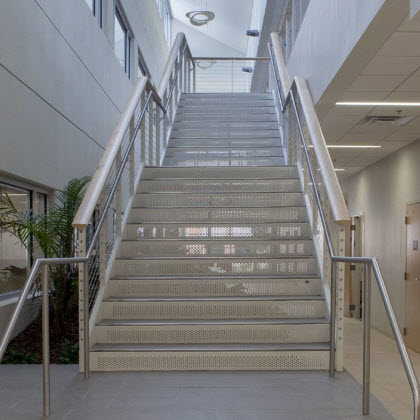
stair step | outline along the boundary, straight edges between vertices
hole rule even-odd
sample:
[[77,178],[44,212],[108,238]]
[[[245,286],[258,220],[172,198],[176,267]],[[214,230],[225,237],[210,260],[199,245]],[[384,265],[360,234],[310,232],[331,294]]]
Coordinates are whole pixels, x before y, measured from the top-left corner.
[[222,114],[214,114],[198,113],[190,112],[188,113],[180,114],[176,114],[175,122],[194,122],[201,123],[199,122],[207,123],[230,122],[239,122],[243,121],[250,122],[275,122],[278,127],[278,122],[277,115],[274,113],[264,114],[266,113],[261,113],[249,115],[245,114],[232,114],[228,115]]
[[264,223],[204,223],[195,222],[185,223],[168,223],[150,222],[148,223],[128,224],[125,231],[125,239],[129,240],[150,239],[185,239],[192,240],[196,239],[223,240],[230,239],[246,240],[299,239],[311,238],[311,231],[308,223],[280,223],[276,222]]
[[196,99],[208,100],[209,99],[225,99],[229,100],[234,99],[239,99],[243,100],[252,99],[273,99],[273,93],[182,93],[181,97],[183,100]]
[[174,157],[170,157],[164,160],[164,164],[168,166],[181,167],[205,167],[209,166],[214,167],[214,166],[227,167],[258,167],[278,165],[285,165],[285,158],[281,157],[241,158],[217,158],[203,159],[205,158],[197,159],[192,158],[188,159]]
[[258,344],[265,343],[320,343],[329,341],[329,321],[325,318],[311,318],[307,319],[249,319],[227,320],[101,320],[93,329],[93,341],[102,344],[131,344],[135,343],[144,344],[222,344],[226,343],[247,344],[254,343]]
[[217,128],[209,129],[199,129],[195,128],[187,129],[186,128],[180,129],[173,129],[171,133],[171,139],[184,138],[232,138],[236,139],[243,138],[259,139],[260,138],[279,138],[280,135],[278,127],[271,129],[254,129],[256,130],[248,129],[231,129],[233,130]]
[[178,105],[178,109],[183,108],[203,108],[212,107],[229,108],[234,107],[245,108],[249,111],[254,108],[260,109],[271,108],[275,109],[275,106],[273,98],[260,99],[254,98],[247,98],[244,100],[243,98],[229,99],[220,99],[216,98],[212,99],[211,98],[203,99],[187,99],[181,98]]
[[304,198],[302,193],[244,193],[210,193],[206,194],[194,193],[149,193],[137,194],[134,199],[133,207],[137,208],[142,207],[236,207],[268,207],[291,206],[304,206]]
[[232,351],[237,352],[268,351],[329,351],[329,343],[297,343],[289,344],[285,343],[273,344],[269,343],[263,344],[203,344],[169,344],[165,345],[151,344],[136,344],[96,344],[92,346],[90,351],[97,352],[107,352],[111,351],[126,352],[166,352],[176,352],[180,351],[185,352],[221,352]]
[[202,241],[192,240],[154,240],[123,241],[120,246],[118,254],[120,258],[129,258],[148,257],[152,256],[185,258],[213,257],[250,258],[256,258],[260,257],[267,258],[278,258],[282,256],[313,256],[313,244],[312,240],[289,241],[269,241],[265,240],[253,241],[244,239],[235,241],[217,240],[206,240]]
[[260,319],[256,319],[180,319],[165,319],[161,320],[151,319],[142,320],[132,319],[105,319],[100,321],[95,325],[102,326],[126,327],[137,326],[203,326],[241,326],[256,325],[256,326],[267,325],[329,325],[329,318],[272,318]]
[[278,130],[278,125],[277,121],[242,121],[218,121],[214,122],[198,121],[199,122],[191,121],[184,121],[176,121],[174,125],[174,130],[190,129],[211,130],[217,130],[221,129],[226,130],[232,130],[243,129],[247,128],[251,130],[264,130],[269,129]]
[[233,222],[237,223],[244,222],[307,222],[307,218],[306,207],[301,207],[283,207],[261,208],[235,208],[231,207],[227,208],[206,208],[194,207],[186,208],[182,207],[162,208],[133,208],[129,216],[130,223],[155,222],[175,222],[179,223],[194,222]]
[[200,180],[208,180],[223,179],[228,181],[235,180],[241,180],[239,181],[249,180],[253,181],[275,179],[279,184],[281,179],[298,179],[298,172],[296,166],[281,166],[256,168],[254,167],[245,167],[241,168],[235,167],[228,167],[223,169],[216,165],[216,167],[197,168],[167,167],[147,167],[143,169],[141,185],[145,180],[156,179],[170,180],[173,181],[177,178],[179,179]]
[[259,147],[263,148],[272,147],[281,147],[281,142],[280,138],[274,138],[246,139],[232,139],[228,138],[206,139],[201,138],[179,139],[172,139],[170,143],[171,147],[180,148],[208,148],[212,147],[216,148],[225,147],[236,148]]
[[315,258],[295,258],[267,259],[263,258],[253,259],[200,258],[201,259],[180,259],[174,260],[166,259],[145,259],[141,260],[119,259],[116,260],[113,267],[113,276],[137,276],[141,275],[164,276],[239,276],[265,275],[282,276],[291,276],[298,275],[305,276],[319,273]]
[[[270,179],[266,180],[262,179],[251,180],[243,179],[233,179],[229,180],[215,179],[165,179],[161,180],[157,180],[142,180],[138,188],[138,193],[173,193],[177,192],[186,194],[195,193],[253,193],[283,193],[287,192],[294,193],[301,193],[301,184],[299,179]],[[162,174],[170,174],[170,172],[162,172]]]
[[327,316],[326,304],[324,299],[290,299],[286,300],[267,300],[261,301],[245,300],[241,301],[235,300],[220,300],[202,301],[198,300],[182,301],[103,301],[101,308],[101,317],[105,319],[227,319],[256,318],[323,318]]
[[162,277],[112,278],[109,284],[109,292],[110,296],[127,297],[141,296],[145,297],[198,296],[225,296],[229,297],[234,296],[262,296],[285,295],[291,296],[312,295],[316,296],[322,294],[322,287],[320,278],[315,276],[308,276],[301,278],[295,277],[277,278],[253,277],[251,276],[247,278],[241,277],[237,278],[233,277],[225,278],[221,277],[217,278],[189,277],[190,278]]
[[307,296],[303,295],[295,296],[289,296],[285,295],[281,296],[255,296],[252,295],[248,296],[216,296],[200,297],[194,296],[172,297],[113,297],[105,298],[103,302],[222,302],[241,301],[245,302],[252,301],[280,301],[303,300],[324,300],[323,295],[311,295]]
[[220,157],[224,158],[228,157],[232,158],[265,157],[270,157],[274,156],[281,157],[283,156],[283,147],[273,146],[275,147],[268,147],[264,148],[260,147],[238,148],[220,147],[222,148],[206,147],[186,148],[168,147],[164,158],[175,157],[187,159],[216,158]]

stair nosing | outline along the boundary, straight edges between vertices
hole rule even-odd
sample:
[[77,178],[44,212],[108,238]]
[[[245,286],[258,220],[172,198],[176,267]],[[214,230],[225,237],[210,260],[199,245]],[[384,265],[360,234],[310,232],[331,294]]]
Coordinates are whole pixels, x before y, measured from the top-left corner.
[[244,194],[275,194],[296,194],[303,195],[303,191],[290,191],[284,192],[268,191],[270,192],[262,191],[227,191],[223,192],[223,191],[212,192],[206,191],[207,192],[194,191],[190,192],[180,191],[149,191],[145,192],[139,191],[141,192],[136,192],[136,195],[150,195],[154,194],[158,195],[165,194],[174,194],[179,195],[183,194],[188,195],[194,194],[211,195],[219,195],[226,194],[224,195],[239,194],[237,195]]
[[231,242],[236,241],[257,242],[302,242],[304,241],[313,243],[313,237],[300,237],[299,239],[289,238],[283,238],[265,239],[263,238],[251,239],[247,237],[244,238],[225,238],[227,239],[219,238],[204,238],[200,239],[188,238],[150,238],[128,239],[122,239],[121,243],[130,242],[163,242],[167,241],[196,243],[197,242],[209,242],[213,241],[218,242]]
[[329,342],[322,343],[312,343],[286,344],[282,343],[278,344],[205,344],[201,345],[197,344],[168,344],[164,345],[158,344],[96,344],[90,348],[90,353],[99,352],[173,352],[227,352],[264,351],[269,352],[294,351],[329,351]]
[[114,326],[118,327],[129,326],[166,326],[189,325],[261,325],[303,325],[307,324],[316,325],[324,325],[329,324],[329,320],[326,316],[325,318],[263,318],[219,319],[169,319],[165,320],[157,319],[129,319],[123,320],[115,319],[103,319],[97,322],[94,326]]
[[206,221],[178,222],[164,221],[160,222],[146,221],[140,222],[127,222],[126,226],[127,225],[151,224],[156,224],[160,225],[165,224],[170,224],[189,225],[193,224],[220,225],[220,224],[227,225],[236,225],[241,224],[239,225],[248,224],[256,225],[273,224],[295,224],[293,225],[300,224],[298,225],[304,224],[309,225],[309,221],[291,221],[293,222],[288,221],[284,222],[280,221],[253,222],[228,222]]
[[151,261],[160,260],[186,260],[190,261],[203,260],[248,260],[256,260],[260,259],[267,260],[281,260],[288,259],[292,260],[299,259],[312,259],[316,257],[313,253],[308,255],[295,255],[273,256],[214,256],[216,257],[202,256],[157,256],[149,257],[151,256],[139,257],[128,257],[120,256],[116,258],[116,261],[138,261],[153,260]]
[[139,276],[119,275],[115,275],[110,277],[110,281],[121,281],[140,280],[138,281],[146,280],[150,280],[154,281],[159,280],[227,280],[242,280],[246,281],[253,280],[320,280],[321,278],[320,274],[307,274],[305,275],[292,275],[294,276],[287,275],[281,276],[283,275],[268,276],[270,275],[260,276],[216,276],[212,277],[208,275],[202,276],[183,276],[179,275],[165,276]]
[[[306,206],[304,205],[298,205],[290,206],[292,205],[280,206],[269,206],[265,205],[261,206],[245,207],[239,207],[236,205],[234,206],[225,206],[222,208],[230,207],[228,208],[235,209],[242,209],[240,210],[254,209],[259,208],[257,209],[262,209],[267,208],[265,209],[282,208],[280,209],[289,208],[306,208]],[[132,209],[147,209],[170,208],[177,208],[184,209],[182,208],[197,209],[208,208],[212,210],[213,210],[213,208],[208,206],[209,205],[205,205],[203,206],[132,206]]]

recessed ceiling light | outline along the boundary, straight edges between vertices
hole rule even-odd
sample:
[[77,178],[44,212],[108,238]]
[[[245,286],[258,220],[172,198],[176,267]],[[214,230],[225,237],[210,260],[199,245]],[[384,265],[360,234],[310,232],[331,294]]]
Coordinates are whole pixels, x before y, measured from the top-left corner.
[[[360,148],[364,149],[367,148],[380,148],[383,146],[377,145],[327,145],[327,148],[341,148],[345,149]],[[313,145],[309,145],[310,148],[313,148]]]
[[209,11],[192,11],[185,14],[188,19],[190,19],[190,23],[195,26],[202,26],[207,24],[207,23],[215,18],[215,14],[213,12]]
[[335,171],[341,172],[346,170],[343,168],[335,168]]
[[364,106],[377,107],[381,106],[388,107],[420,107],[420,102],[337,102],[336,105],[341,106]]

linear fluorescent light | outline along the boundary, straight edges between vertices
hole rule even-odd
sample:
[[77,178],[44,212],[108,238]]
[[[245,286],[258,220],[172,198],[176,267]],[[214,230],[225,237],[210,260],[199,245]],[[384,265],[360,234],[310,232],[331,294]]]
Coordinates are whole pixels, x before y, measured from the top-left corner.
[[337,102],[336,105],[341,106],[364,106],[377,107],[381,106],[388,107],[420,107],[420,102]]
[[335,171],[341,172],[346,170],[343,168],[335,168]]
[[[380,148],[383,146],[377,145],[327,145],[327,148],[341,148],[345,149],[362,148],[362,149],[369,148]],[[310,148],[313,148],[313,145],[309,145]]]

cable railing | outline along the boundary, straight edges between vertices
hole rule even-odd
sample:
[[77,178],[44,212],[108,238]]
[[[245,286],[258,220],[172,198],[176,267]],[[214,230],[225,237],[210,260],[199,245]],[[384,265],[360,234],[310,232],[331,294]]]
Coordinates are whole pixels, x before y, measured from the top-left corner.
[[414,420],[420,420],[420,392],[418,380],[403,339],[377,259],[372,257],[344,257],[344,225],[349,222],[348,211],[332,163],[309,90],[305,78],[297,77],[290,83],[278,34],[272,32],[269,45],[272,67],[270,74],[270,82],[279,112],[283,142],[288,165],[297,165],[302,176],[304,193],[308,204],[313,233],[324,284],[330,295],[330,353],[329,374],[334,377],[337,365],[342,370],[342,363],[344,283],[344,263],[364,263],[363,300],[363,415],[369,414],[370,392],[370,341],[371,301],[371,272],[373,271],[397,345],[412,392],[414,405]]
[[35,283],[42,267],[42,279],[41,283],[42,303],[43,395],[43,406],[44,416],[50,416],[50,362],[49,339],[49,267],[55,265],[79,265],[79,364],[84,373],[85,378],[89,378],[89,334],[99,310],[99,305],[105,289],[122,235],[122,230],[127,220],[144,165],[160,166],[167,144],[181,92],[192,92],[195,87],[194,78],[195,66],[184,34],[180,33],[176,38],[157,91],[147,78],[143,77],[138,79],[110,139],[73,222],[77,240],[77,256],[70,258],[43,258],[37,259],[23,288],[0,343],[0,361],[3,357],[17,321],[28,296]]
[[269,58],[261,57],[194,57],[195,66],[196,93],[238,93],[261,92],[268,92],[268,85],[261,86],[256,84],[254,76],[257,73],[261,73],[269,67]]

